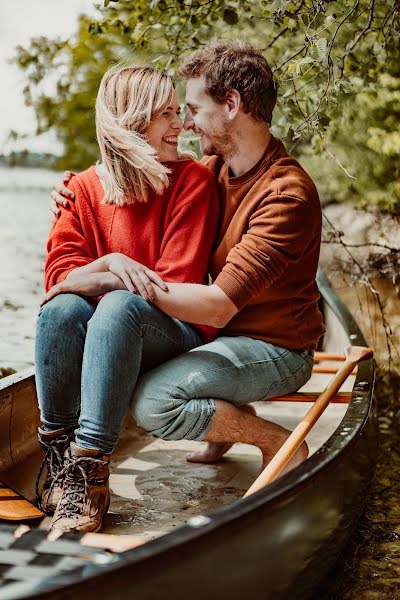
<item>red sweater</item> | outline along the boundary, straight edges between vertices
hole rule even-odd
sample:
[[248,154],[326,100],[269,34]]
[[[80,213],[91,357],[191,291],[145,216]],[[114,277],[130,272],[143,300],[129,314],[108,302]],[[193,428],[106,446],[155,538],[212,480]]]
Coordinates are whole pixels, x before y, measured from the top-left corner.
[[[109,253],[119,252],[145,265],[156,272],[167,282],[205,283],[209,256],[215,239],[219,212],[219,200],[214,177],[208,168],[192,160],[184,160],[165,164],[173,171],[169,176],[170,184],[163,194],[151,193],[147,202],[139,202],[121,207],[101,203],[104,192],[94,166],[71,179],[69,186],[75,193],[75,201],[67,208],[61,208],[61,216],[53,222],[47,246],[48,255],[45,266],[45,291],[66,278],[69,272]],[[217,337],[217,330],[209,326],[195,325],[200,331],[205,343]]]

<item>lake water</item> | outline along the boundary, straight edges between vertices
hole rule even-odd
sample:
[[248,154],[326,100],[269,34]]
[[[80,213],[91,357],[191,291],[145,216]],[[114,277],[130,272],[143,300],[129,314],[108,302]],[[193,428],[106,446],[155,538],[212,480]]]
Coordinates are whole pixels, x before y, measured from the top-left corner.
[[53,172],[42,169],[0,168],[0,338],[0,367],[7,367],[19,370],[32,366],[34,361],[34,336],[37,312],[43,295],[43,268],[46,251],[46,242],[52,219],[52,214],[49,210],[49,193],[53,183],[58,175]]

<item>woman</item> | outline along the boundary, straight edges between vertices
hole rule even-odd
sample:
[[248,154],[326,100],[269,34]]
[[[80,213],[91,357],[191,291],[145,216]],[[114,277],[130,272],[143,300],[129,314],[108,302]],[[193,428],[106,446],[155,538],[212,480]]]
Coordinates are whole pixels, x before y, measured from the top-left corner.
[[39,441],[44,451],[47,473],[40,496],[41,507],[49,514],[54,513],[52,527],[64,530],[98,531],[109,504],[109,460],[119,434],[139,374],[175,356],[213,339],[217,331],[209,327],[190,325],[168,316],[151,304],[155,285],[166,291],[169,282],[204,282],[218,219],[218,199],[213,176],[207,168],[178,154],[177,144],[182,125],[173,83],[165,73],[151,68],[125,68],[110,69],[103,77],[96,102],[96,127],[102,162],[73,178],[69,184],[76,197],[71,207],[63,208],[50,233],[45,271],[46,297],[39,315],[36,342],[36,378],[42,425],[39,429]]

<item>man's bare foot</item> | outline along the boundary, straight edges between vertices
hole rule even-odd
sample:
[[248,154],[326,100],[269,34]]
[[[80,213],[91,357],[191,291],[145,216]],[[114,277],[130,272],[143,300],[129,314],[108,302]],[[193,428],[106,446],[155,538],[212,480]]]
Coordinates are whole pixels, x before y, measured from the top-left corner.
[[[309,450],[306,442],[303,442],[294,455],[287,464],[281,472],[279,476],[280,476],[291,470],[306,460],[309,454]],[[286,430],[287,434],[282,434],[282,442],[273,449],[269,445],[267,449],[260,448],[263,456],[263,462],[262,466],[261,471],[262,472],[275,455],[286,440],[289,436],[291,432],[288,430]]]
[[[233,443],[227,442],[205,442],[199,450],[191,453],[186,456],[186,460],[189,462],[200,463],[212,463],[218,461],[233,445]],[[240,410],[256,416],[256,412],[253,406],[249,405],[240,406]]]

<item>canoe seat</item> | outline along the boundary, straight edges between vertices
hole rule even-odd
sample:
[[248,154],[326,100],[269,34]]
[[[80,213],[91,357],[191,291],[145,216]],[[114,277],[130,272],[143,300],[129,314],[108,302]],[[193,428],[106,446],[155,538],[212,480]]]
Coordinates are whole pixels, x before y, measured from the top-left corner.
[[[313,373],[335,374],[339,370],[340,366],[329,364],[317,364],[319,363],[323,363],[326,361],[330,362],[333,361],[341,363],[346,360],[345,354],[338,354],[319,351],[314,352],[314,359],[316,363],[313,368]],[[357,368],[356,366],[352,373],[354,376],[357,372]]]
[[[313,402],[320,396],[321,392],[316,392],[302,393],[299,392],[291,394],[284,395],[268,398],[267,402],[273,401],[288,402]],[[331,400],[332,403],[340,403],[345,404],[350,402],[351,396],[351,392],[340,392],[333,396]]]

